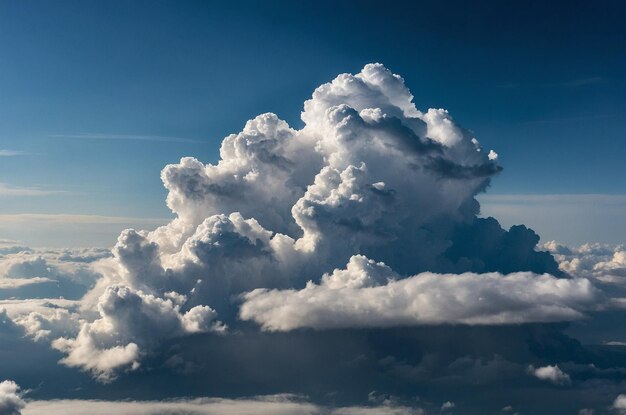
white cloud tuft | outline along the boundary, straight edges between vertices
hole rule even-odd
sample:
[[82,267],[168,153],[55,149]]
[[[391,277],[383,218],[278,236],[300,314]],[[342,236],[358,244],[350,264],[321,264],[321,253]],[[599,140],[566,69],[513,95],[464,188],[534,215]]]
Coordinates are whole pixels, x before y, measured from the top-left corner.
[[617,410],[621,413],[626,412],[626,394],[621,394],[616,397],[616,398],[613,403],[612,407]]
[[532,375],[541,380],[547,381],[557,385],[562,385],[569,384],[571,380],[569,375],[561,370],[557,364],[553,366],[550,365],[542,367],[536,368],[532,366],[529,366],[528,370]]
[[0,415],[20,415],[25,403],[20,392],[20,388],[14,381],[7,380],[0,382]]

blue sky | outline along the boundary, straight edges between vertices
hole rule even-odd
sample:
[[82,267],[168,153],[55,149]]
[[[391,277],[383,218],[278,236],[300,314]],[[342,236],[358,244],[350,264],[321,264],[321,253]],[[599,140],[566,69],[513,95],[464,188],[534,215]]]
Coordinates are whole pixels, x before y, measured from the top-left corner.
[[[269,110],[299,128],[302,105],[316,87],[343,72],[357,72],[367,62],[381,62],[404,77],[419,108],[440,107],[448,109],[457,122],[476,133],[482,144],[499,152],[504,171],[494,182],[489,194],[626,194],[623,161],[626,157],[626,31],[623,24],[623,7],[617,2],[531,2],[523,5],[504,2],[426,4],[365,2],[240,2],[233,6],[225,3],[148,1],[121,2],[67,1],[49,2],[3,1],[0,5],[0,149],[19,153],[0,157],[0,214],[75,214],[157,219],[170,217],[159,175],[162,167],[190,154],[206,162],[217,161],[219,143],[226,134],[240,131],[246,120]],[[6,218],[0,228],[10,239],[26,239],[30,244],[108,245],[119,231],[85,234],[76,240],[74,231],[52,241],[50,233],[33,226],[29,231]],[[590,239],[618,242],[614,225],[604,221]],[[548,237],[580,242],[590,234],[582,229],[569,235],[550,230]],[[517,219],[514,213],[499,211],[504,223],[513,224]],[[603,205],[592,201],[595,211]]]

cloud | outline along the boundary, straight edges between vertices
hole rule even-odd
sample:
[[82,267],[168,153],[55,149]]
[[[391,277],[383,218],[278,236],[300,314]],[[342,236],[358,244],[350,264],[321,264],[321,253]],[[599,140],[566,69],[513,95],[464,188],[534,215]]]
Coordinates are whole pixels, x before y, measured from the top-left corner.
[[536,368],[532,366],[529,367],[528,370],[532,375],[541,380],[548,381],[554,384],[559,385],[563,385],[571,383],[571,380],[569,375],[561,370],[558,365],[551,366],[550,365],[541,367]]
[[[138,369],[141,362],[152,359],[164,343],[191,341],[203,332],[202,341],[210,344],[227,326],[244,337],[258,328],[240,320],[240,316],[275,331],[300,327],[329,328],[389,327],[428,324],[504,324],[578,319],[596,298],[596,290],[587,279],[567,279],[551,255],[538,249],[539,236],[525,225],[503,229],[495,218],[479,218],[480,206],[475,197],[489,188],[490,180],[502,170],[495,152],[483,149],[473,134],[456,123],[448,110],[435,108],[419,111],[403,79],[380,64],[368,64],[358,74],[343,74],[317,88],[304,104],[302,129],[294,129],[273,113],[262,114],[246,122],[242,130],[223,139],[217,164],[205,164],[191,156],[165,167],[160,175],[168,194],[166,202],[176,218],[151,232],[128,229],[121,233],[110,256],[89,264],[100,277],[67,317],[82,321],[76,334],[55,336],[61,314],[20,320],[32,336],[50,338],[54,347],[64,353],[63,364],[85,370],[107,382],[124,370]],[[61,221],[64,228],[81,219],[92,223],[94,217],[27,217],[24,221]],[[114,219],[97,217],[105,224],[116,223]]]
[[237,399],[209,398],[183,399],[167,401],[111,401],[89,400],[71,400],[29,401],[23,411],[23,415],[82,415],[86,414],[95,415],[115,413],[122,413],[128,415],[171,415],[183,413],[193,415],[259,415],[263,414],[282,415],[423,415],[427,414],[421,408],[395,405],[328,407],[316,405],[298,396],[286,394]]
[[110,381],[114,376],[114,370],[128,365],[132,369],[138,368],[142,348],[162,339],[180,336],[192,333],[221,332],[226,329],[219,321],[215,321],[216,312],[207,306],[196,306],[184,313],[180,312],[179,305],[170,299],[162,299],[122,285],[108,286],[97,305],[100,318],[90,323],[83,324],[76,338],[59,338],[53,341],[53,347],[68,354],[61,362],[69,366],[82,367],[91,371],[100,381]]
[[553,256],[558,260],[560,269],[572,275],[594,279],[606,284],[623,285],[626,283],[626,248],[622,245],[614,245],[594,243],[589,243],[576,247],[570,247],[559,243],[555,241],[549,241],[543,245],[543,248],[551,252]]
[[110,252],[106,250],[92,249],[70,250],[35,250],[17,245],[17,249],[0,249],[0,298],[45,298],[57,296],[72,299],[77,299],[83,296],[94,284],[100,275],[90,266],[90,262],[110,256]]
[[612,407],[617,410],[621,413],[626,411],[626,394],[619,394],[615,399],[613,403]]
[[25,153],[21,151],[12,150],[4,149],[0,149],[0,157],[10,157],[24,155]]
[[186,138],[165,136],[153,135],[114,134],[87,133],[81,134],[52,134],[48,137],[55,138],[75,139],[92,140],[113,140],[136,141],[166,142],[183,143],[200,143],[203,141]]
[[26,279],[2,278],[0,280],[0,290],[17,288],[29,285],[35,284],[48,283],[54,281],[47,278],[41,277],[35,277]]
[[43,214],[22,213],[18,214],[0,214],[0,222],[14,223],[26,223],[30,222],[53,223],[80,224],[127,224],[132,223],[148,225],[160,225],[167,221],[167,219],[157,218],[142,218],[114,216],[92,215],[68,214]]
[[[20,214],[0,214],[0,234],[24,240],[24,243],[31,246],[64,249],[69,247],[80,248],[87,246],[102,246],[111,247],[122,230],[131,227],[153,229],[172,220],[165,218],[149,218],[97,215],[65,214],[46,214],[22,213]],[[0,252],[4,249],[0,245]]]
[[46,196],[62,194],[67,193],[66,191],[58,190],[44,189],[40,187],[28,187],[12,186],[4,183],[0,183],[0,197],[29,197]]
[[21,395],[19,386],[13,381],[9,380],[0,381],[0,414],[5,415],[20,415],[25,403]]
[[331,275],[325,274],[320,285],[310,283],[302,290],[276,290],[258,289],[245,295],[241,310],[241,319],[256,321],[266,330],[282,331],[305,327],[319,329],[355,327],[381,327],[440,324],[508,324],[570,320],[582,317],[580,310],[593,304],[597,293],[587,279],[562,280],[546,274],[515,273],[504,276],[498,273],[476,274],[444,274],[422,273],[415,276],[402,279],[383,263],[376,263],[362,256],[353,256],[345,270],[335,270]]

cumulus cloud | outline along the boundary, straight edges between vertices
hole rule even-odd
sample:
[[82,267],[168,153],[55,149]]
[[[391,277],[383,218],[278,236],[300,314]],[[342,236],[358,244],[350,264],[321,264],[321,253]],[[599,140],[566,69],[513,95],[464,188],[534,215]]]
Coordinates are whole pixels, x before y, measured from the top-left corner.
[[[595,297],[595,290],[586,279],[566,279],[551,255],[536,248],[540,237],[523,225],[504,230],[494,218],[477,218],[481,208],[474,197],[487,189],[492,177],[501,171],[496,152],[484,150],[471,132],[458,125],[446,109],[418,110],[403,79],[380,64],[368,64],[357,74],[343,74],[317,88],[304,104],[302,129],[294,129],[276,115],[267,112],[247,122],[241,132],[227,136],[221,144],[219,162],[209,165],[189,156],[164,168],[160,176],[168,192],[167,203],[176,218],[151,232],[128,229],[120,235],[110,257],[95,258],[88,265],[99,277],[82,299],[79,310],[23,317],[19,321],[33,337],[51,339],[54,347],[66,354],[62,362],[91,372],[102,381],[111,380],[119,370],[133,369],[162,342],[198,333],[223,332],[226,325],[238,327],[239,317],[259,323],[264,329],[381,327],[422,324],[498,324],[577,319]],[[15,252],[17,265],[10,265],[11,275],[51,278],[42,268],[59,267],[49,259]],[[77,323],[64,327],[59,323],[65,317]]]
[[543,248],[552,253],[559,263],[560,269],[572,275],[595,279],[602,283],[615,284],[623,284],[626,280],[626,248],[622,245],[614,245],[595,243],[590,243],[575,247],[570,247],[559,243],[555,241],[550,241],[542,245]]
[[25,403],[20,392],[20,387],[13,381],[9,380],[0,381],[0,414],[5,415],[20,415]]
[[97,249],[51,250],[35,250],[19,245],[12,245],[6,244],[4,250],[0,244],[0,299],[7,298],[47,298],[55,296],[77,299],[83,296],[101,276],[89,265],[93,262],[111,255],[109,250]]
[[181,336],[187,334],[214,331],[221,332],[226,328],[215,319],[216,312],[207,306],[196,306],[184,313],[180,312],[180,306],[170,299],[159,298],[121,285],[114,285],[108,287],[99,300],[98,305],[99,318],[92,322],[83,324],[76,338],[59,338],[53,341],[53,347],[68,354],[61,362],[69,366],[78,366],[88,369],[102,381],[109,381],[113,376],[113,371],[120,367],[129,366],[132,370],[138,367],[141,348],[165,338]]
[[615,399],[613,403],[612,407],[617,410],[621,413],[626,412],[626,394],[619,394]]
[[533,366],[529,366],[528,370],[532,375],[541,380],[547,381],[557,385],[562,385],[569,384],[571,380],[569,375],[561,370],[558,365],[549,366],[545,366],[536,368]]

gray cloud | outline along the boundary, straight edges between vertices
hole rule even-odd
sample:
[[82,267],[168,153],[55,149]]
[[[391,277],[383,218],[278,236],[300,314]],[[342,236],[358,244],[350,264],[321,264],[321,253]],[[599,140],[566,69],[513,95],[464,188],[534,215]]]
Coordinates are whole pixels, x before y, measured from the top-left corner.
[[14,382],[10,380],[5,380],[0,383],[0,414],[5,415],[20,415],[25,403],[21,395],[19,386]]

